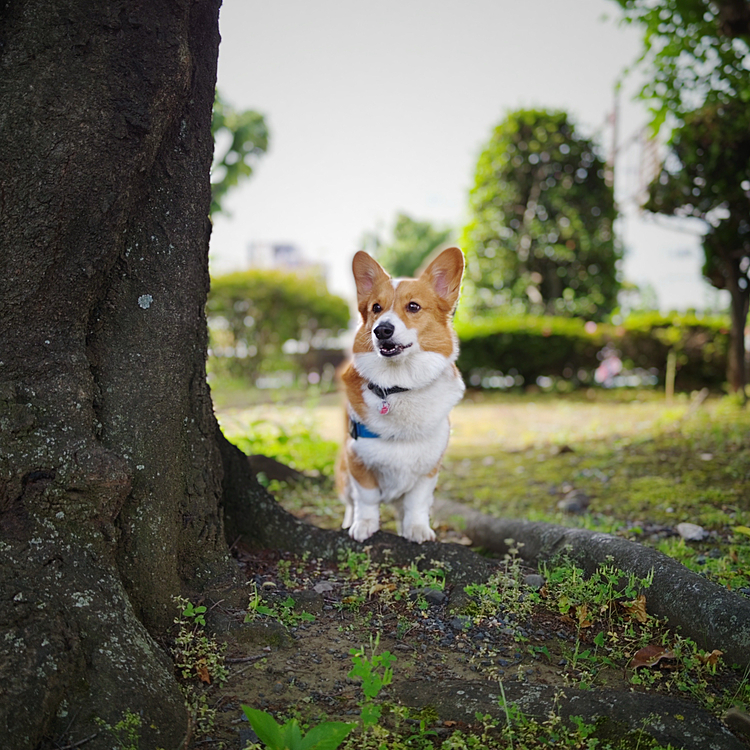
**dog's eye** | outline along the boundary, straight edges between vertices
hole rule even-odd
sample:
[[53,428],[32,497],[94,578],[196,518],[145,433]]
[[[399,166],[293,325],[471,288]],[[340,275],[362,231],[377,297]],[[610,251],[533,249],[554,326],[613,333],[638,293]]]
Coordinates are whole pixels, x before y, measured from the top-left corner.
[[415,313],[420,311],[421,310],[421,306],[417,303],[412,301],[407,304],[407,310],[412,313]]
[[382,310],[381,304],[375,303],[372,307],[372,311],[375,313],[380,313]]

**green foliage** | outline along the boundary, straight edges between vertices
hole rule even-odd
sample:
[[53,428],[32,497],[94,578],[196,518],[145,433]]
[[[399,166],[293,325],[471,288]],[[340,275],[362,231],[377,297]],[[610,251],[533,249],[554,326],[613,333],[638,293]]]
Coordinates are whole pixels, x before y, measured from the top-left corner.
[[349,549],[340,551],[339,558],[339,565],[349,571],[349,576],[354,580],[360,580],[364,578],[370,569],[372,564],[368,552],[359,552]]
[[268,617],[277,621],[286,627],[294,627],[303,622],[311,622],[315,620],[314,616],[307,612],[296,610],[296,602],[292,596],[288,596],[274,603],[263,600],[254,583],[253,582],[245,622],[252,622],[264,617]]
[[427,221],[418,221],[403,213],[399,213],[396,218],[392,233],[392,239],[385,242],[375,235],[368,235],[365,239],[365,249],[372,254],[393,277],[413,277],[432,251],[444,244],[450,237],[452,232],[451,228],[437,228]]
[[535,383],[539,377],[560,377],[585,383],[591,381],[591,373],[599,366],[598,354],[606,344],[611,344],[620,354],[626,367],[656,372],[663,379],[669,352],[676,351],[678,363],[677,386],[684,388],[721,385],[724,381],[728,343],[727,321],[722,318],[699,317],[694,314],[664,316],[657,312],[633,314],[620,324],[592,324],[581,319],[544,316],[507,316],[500,314],[470,320],[460,311],[455,324],[461,346],[458,365],[470,386],[488,386],[493,376],[502,377],[502,388]]
[[605,179],[605,168],[593,142],[579,135],[564,111],[522,110],[511,113],[497,126],[477,165],[475,183],[470,195],[470,219],[460,243],[468,258],[464,297],[473,310],[482,312],[500,307],[506,311],[559,315],[584,315],[598,320],[614,308],[620,284],[616,267],[621,254],[615,243],[613,224],[616,215],[613,192]]
[[703,220],[707,230],[702,239],[704,258],[703,274],[716,288],[729,290],[732,300],[732,324],[735,341],[729,379],[734,390],[740,390],[745,383],[743,334],[750,301],[750,141],[750,102],[735,100],[727,104],[705,105],[695,112],[684,114],[684,123],[672,133],[670,144],[671,158],[667,160],[657,179],[650,186],[646,209],[659,213],[694,217]]
[[644,33],[644,51],[639,62],[648,78],[640,96],[652,103],[656,131],[666,120],[673,128],[669,145],[670,152],[657,179],[649,186],[648,210],[671,215],[696,217],[705,223],[703,275],[716,287],[729,290],[732,300],[732,345],[729,360],[729,381],[733,390],[743,393],[746,382],[744,332],[750,301],[750,94],[750,74],[746,63],[750,56],[750,10],[747,4],[706,0],[618,0],[628,22],[640,24]]
[[222,203],[228,191],[237,185],[241,179],[251,176],[257,159],[268,150],[269,133],[263,115],[251,110],[238,111],[224,101],[217,91],[213,108],[212,129],[216,149],[222,148],[220,153],[215,153],[211,176],[212,190],[212,200],[210,212],[212,216],[222,211]]
[[182,612],[182,616],[187,619],[192,619],[197,624],[205,627],[206,623],[204,614],[208,609],[204,606],[195,606],[190,602],[188,602]]
[[212,680],[222,683],[226,680],[228,673],[224,663],[225,644],[221,645],[207,635],[204,629],[206,622],[204,616],[206,609],[205,605],[196,607],[183,597],[175,597],[174,600],[180,614],[173,620],[178,627],[178,631],[172,651],[175,664],[184,680],[196,678],[209,685]]
[[246,705],[242,705],[242,709],[256,734],[268,750],[334,750],[339,747],[346,737],[356,725],[352,723],[326,721],[312,728],[304,736],[296,719],[292,719],[280,726],[269,713],[252,708]]
[[365,697],[361,707],[361,721],[364,728],[375,725],[381,717],[382,707],[374,702],[381,690],[391,684],[393,677],[392,664],[398,659],[388,651],[377,654],[380,635],[379,632],[375,639],[370,641],[371,656],[367,656],[364,647],[350,649],[353,665],[347,676],[351,679],[358,678],[362,680],[361,687]]
[[184,597],[178,596],[173,598],[179,613],[174,621],[178,628],[171,651],[175,666],[182,678],[180,685],[188,711],[198,734],[205,735],[212,731],[215,721],[216,709],[209,706],[206,693],[199,688],[213,683],[222,684],[228,679],[228,671],[225,664],[226,644],[220,644],[205,632],[206,621],[204,616],[207,610],[204,605],[196,606]]
[[544,565],[542,570],[546,583],[546,594],[548,603],[556,606],[561,615],[574,614],[580,626],[587,622],[591,624],[602,618],[611,629],[613,620],[623,617],[622,611],[617,608],[617,604],[627,603],[639,594],[649,588],[653,580],[653,573],[642,580],[633,574],[618,569],[612,565],[603,563],[589,576],[585,575],[582,569],[565,557],[552,566]]
[[234,423],[222,427],[227,438],[247,455],[260,454],[271,457],[299,471],[326,476],[332,476],[339,445],[334,441],[323,439],[312,426],[299,421],[295,424],[284,424],[259,419],[238,425]]
[[525,620],[531,614],[533,597],[528,596],[528,588],[524,583],[524,576],[517,548],[512,548],[505,557],[503,569],[495,573],[484,583],[474,583],[465,587],[465,592],[472,599],[465,612],[477,621],[510,612],[516,620]]
[[[256,269],[213,278],[207,305],[210,340],[210,368],[217,372],[245,378],[252,383],[260,374],[288,370],[295,372],[322,369],[323,355],[331,340],[347,328],[350,316],[348,304],[341,298],[328,292],[322,279],[312,275],[304,276],[285,272]],[[284,352],[284,345],[294,341],[297,357]]]
[[127,709],[123,714],[122,719],[113,726],[96,716],[95,723],[110,735],[116,747],[122,750],[139,750],[140,746],[140,730],[142,723],[140,716]]
[[750,101],[750,79],[746,65],[749,50],[750,14],[745,3],[717,2],[703,0],[615,0],[623,9],[625,22],[639,25],[643,31],[643,53],[636,64],[647,77],[640,96],[651,103],[656,129],[670,115],[679,120],[686,114],[705,104],[712,105],[725,104],[732,100]]

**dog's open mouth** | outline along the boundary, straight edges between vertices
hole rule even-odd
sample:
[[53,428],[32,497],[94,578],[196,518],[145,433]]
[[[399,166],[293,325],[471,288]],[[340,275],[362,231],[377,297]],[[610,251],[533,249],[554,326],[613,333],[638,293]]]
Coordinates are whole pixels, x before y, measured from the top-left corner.
[[411,344],[402,345],[392,341],[383,341],[378,344],[380,354],[385,357],[393,357],[398,355],[411,346]]

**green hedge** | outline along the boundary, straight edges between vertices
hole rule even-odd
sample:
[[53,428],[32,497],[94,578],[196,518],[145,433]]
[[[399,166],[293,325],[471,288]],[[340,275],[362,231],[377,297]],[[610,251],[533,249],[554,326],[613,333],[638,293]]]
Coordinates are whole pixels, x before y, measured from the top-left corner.
[[292,377],[325,366],[328,351],[347,328],[350,316],[349,305],[342,298],[327,291],[324,279],[314,274],[304,275],[276,270],[255,269],[212,278],[206,309],[209,323],[209,369],[215,373],[243,379],[250,383],[257,383],[259,378],[284,371]]
[[498,387],[536,383],[539,378],[563,379],[574,385],[593,381],[592,374],[600,364],[599,353],[608,345],[618,352],[626,371],[654,376],[663,384],[669,350],[674,350],[677,361],[676,387],[684,390],[705,386],[719,388],[725,380],[729,329],[728,320],[718,317],[700,317],[694,314],[664,316],[658,313],[632,314],[619,325],[597,324],[574,318],[523,316],[482,318],[470,320],[460,313],[455,324],[462,350],[457,363],[468,383],[474,385],[491,383]]

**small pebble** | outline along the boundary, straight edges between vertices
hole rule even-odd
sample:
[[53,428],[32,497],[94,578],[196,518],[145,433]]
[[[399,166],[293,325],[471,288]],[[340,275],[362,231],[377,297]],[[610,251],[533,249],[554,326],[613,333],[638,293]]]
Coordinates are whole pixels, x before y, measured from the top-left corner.
[[541,590],[545,584],[545,580],[543,576],[536,574],[529,574],[524,577],[524,582],[526,586],[535,590]]
[[675,528],[680,537],[686,541],[701,541],[707,536],[707,532],[701,526],[688,522],[678,523]]

